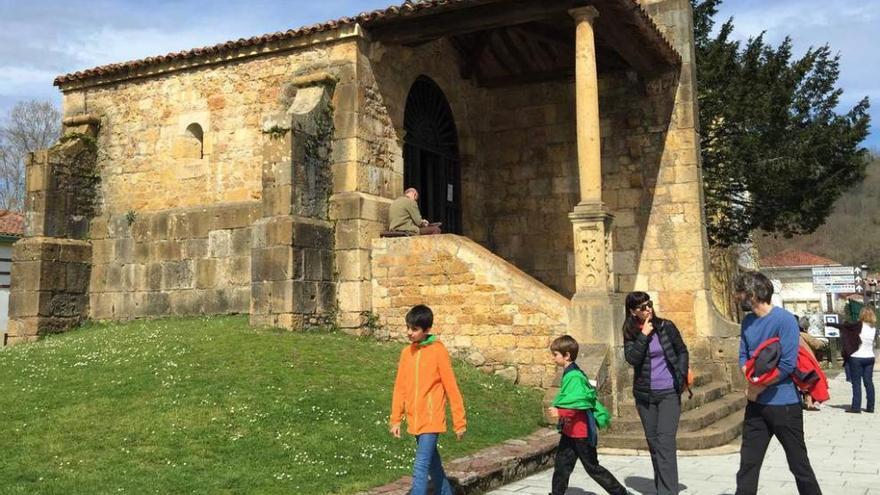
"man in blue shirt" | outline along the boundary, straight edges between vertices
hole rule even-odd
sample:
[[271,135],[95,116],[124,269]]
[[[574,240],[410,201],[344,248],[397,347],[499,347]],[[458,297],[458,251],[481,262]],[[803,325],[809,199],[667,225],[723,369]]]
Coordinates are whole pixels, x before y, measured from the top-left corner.
[[799,494],[820,495],[821,491],[810,463],[804,439],[802,411],[798,392],[790,376],[796,367],[799,344],[799,330],[797,322],[791,313],[770,303],[774,287],[767,277],[757,272],[746,272],[737,277],[735,288],[742,309],[748,313],[742,323],[739,362],[744,374],[746,362],[760,345],[767,340],[776,337],[780,339],[781,354],[777,367],[779,373],[774,382],[766,386],[749,383],[745,392],[748,400],[743,427],[740,466],[737,476],[737,486],[736,495],[756,495],[761,467],[767,448],[772,437],[776,437],[784,449],[790,470],[794,476]]

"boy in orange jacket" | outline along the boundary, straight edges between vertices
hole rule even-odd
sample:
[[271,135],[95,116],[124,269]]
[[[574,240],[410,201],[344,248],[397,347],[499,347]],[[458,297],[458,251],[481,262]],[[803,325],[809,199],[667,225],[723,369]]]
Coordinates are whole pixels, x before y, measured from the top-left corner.
[[434,487],[434,493],[441,495],[454,495],[445,474],[437,448],[439,433],[446,433],[446,411],[447,395],[451,405],[454,429],[458,441],[462,439],[466,430],[464,403],[453,372],[448,351],[443,344],[430,334],[433,324],[433,313],[426,305],[416,305],[406,314],[407,335],[411,343],[401,351],[394,387],[390,421],[390,432],[396,438],[400,438],[400,425],[405,412],[408,432],[416,437],[417,447],[414,463],[411,495],[427,495],[429,474]]

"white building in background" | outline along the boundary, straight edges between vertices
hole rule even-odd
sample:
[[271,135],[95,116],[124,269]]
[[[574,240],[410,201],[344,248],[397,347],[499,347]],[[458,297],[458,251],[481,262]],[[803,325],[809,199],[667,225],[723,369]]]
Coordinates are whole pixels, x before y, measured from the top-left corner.
[[802,251],[791,249],[760,259],[760,269],[774,284],[773,304],[780,306],[799,316],[828,313],[842,313],[846,302],[843,294],[828,294],[823,291],[816,291],[813,282],[812,269],[819,267],[842,266],[833,260]]
[[0,343],[1,345],[5,344],[5,335],[8,324],[8,306],[11,283],[12,244],[22,237],[24,232],[24,218],[21,214],[4,210],[0,210],[0,332],[4,337]]

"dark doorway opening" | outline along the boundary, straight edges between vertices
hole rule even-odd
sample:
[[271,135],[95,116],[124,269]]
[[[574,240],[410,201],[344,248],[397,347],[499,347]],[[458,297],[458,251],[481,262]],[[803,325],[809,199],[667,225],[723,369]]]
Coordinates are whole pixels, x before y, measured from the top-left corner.
[[419,76],[411,88],[407,99],[404,120],[405,133],[404,142],[404,188],[415,187],[419,192],[419,205],[422,216],[432,222],[442,222],[442,232],[461,234],[461,194],[460,187],[461,177],[457,131],[451,109],[443,92],[435,82],[426,76]]

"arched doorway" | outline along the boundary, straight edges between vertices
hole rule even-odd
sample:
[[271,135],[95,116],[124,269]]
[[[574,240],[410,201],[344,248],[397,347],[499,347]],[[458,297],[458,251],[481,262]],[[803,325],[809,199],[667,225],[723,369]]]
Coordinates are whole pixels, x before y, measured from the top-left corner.
[[461,178],[457,131],[451,109],[443,92],[435,82],[426,76],[419,76],[410,89],[406,104],[404,120],[405,133],[404,142],[404,187],[416,187],[420,192],[419,205],[423,217],[433,222],[443,222],[442,230],[446,233],[461,233],[461,195],[460,186]]

